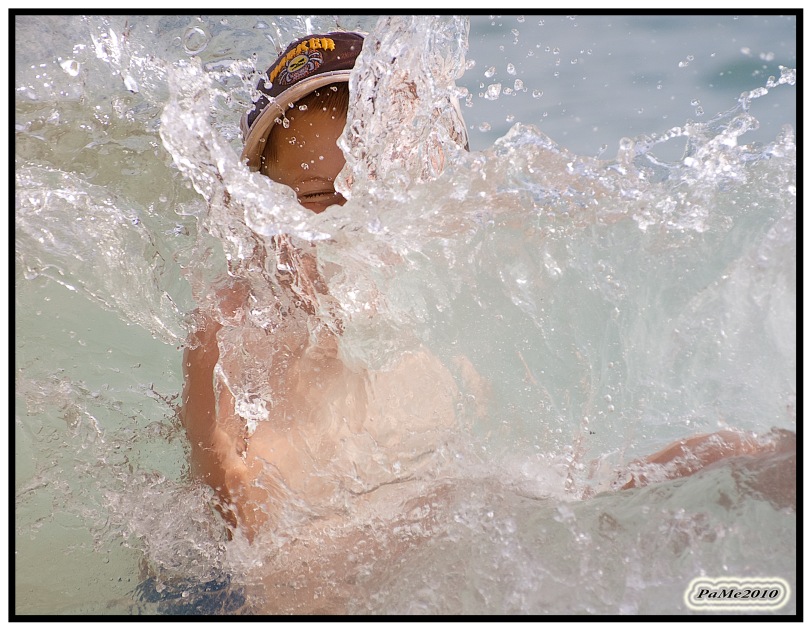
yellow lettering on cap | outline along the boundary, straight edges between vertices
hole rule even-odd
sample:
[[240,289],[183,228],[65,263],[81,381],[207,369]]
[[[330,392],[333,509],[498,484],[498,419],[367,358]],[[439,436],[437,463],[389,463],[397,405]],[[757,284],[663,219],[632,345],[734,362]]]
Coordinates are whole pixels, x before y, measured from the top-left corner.
[[269,76],[269,80],[272,84],[278,75],[281,71],[285,64],[285,59],[282,59],[272,71]]
[[335,44],[333,39],[329,38],[322,38],[321,41],[321,47],[325,50],[334,50],[335,48]]

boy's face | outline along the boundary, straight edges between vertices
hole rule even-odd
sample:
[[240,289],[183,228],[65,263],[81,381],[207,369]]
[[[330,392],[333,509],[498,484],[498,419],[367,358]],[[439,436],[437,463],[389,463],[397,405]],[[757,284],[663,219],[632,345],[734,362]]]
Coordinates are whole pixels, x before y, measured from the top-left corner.
[[347,200],[334,190],[334,180],[345,164],[344,155],[336,143],[344,128],[347,116],[333,111],[325,111],[320,107],[313,107],[304,111],[295,107],[287,112],[288,128],[278,124],[271,138],[275,145],[273,158],[266,164],[267,175],[274,180],[290,187],[296,192],[300,204],[318,214],[334,204],[343,205]]

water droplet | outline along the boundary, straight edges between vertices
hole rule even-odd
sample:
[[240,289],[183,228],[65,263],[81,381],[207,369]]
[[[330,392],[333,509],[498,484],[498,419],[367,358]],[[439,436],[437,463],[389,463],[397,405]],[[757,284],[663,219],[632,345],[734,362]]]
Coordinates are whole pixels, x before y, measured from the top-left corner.
[[76,60],[70,59],[61,62],[60,64],[63,70],[69,75],[74,77],[78,75],[80,71],[80,64]]
[[491,66],[486,70],[484,74],[486,78],[490,78],[495,75],[496,70],[495,66]]
[[526,87],[525,89],[522,79],[516,79],[514,83],[514,90],[518,92],[519,91],[526,91]]
[[483,132],[489,131],[491,129],[491,125],[487,122],[483,122],[479,125],[478,129]]
[[796,85],[796,69],[784,67],[779,65],[781,76],[779,80],[779,84]]
[[208,44],[208,36],[204,30],[198,27],[190,27],[185,33],[183,37],[183,46],[186,53],[190,55],[195,55],[199,54],[205,50]]
[[543,94],[543,90],[535,89],[532,93],[533,98],[540,98]]
[[700,101],[697,99],[692,99],[691,101],[691,105],[696,106],[700,104]]
[[516,70],[515,66],[511,63],[508,63],[507,68],[506,67],[508,74],[512,75],[516,75]]
[[557,47],[552,50],[552,51],[554,55],[559,55],[560,53],[560,49]]
[[573,58],[570,63],[573,65],[574,65],[578,63],[578,59],[577,58]]
[[132,76],[128,74],[124,79],[125,86],[130,92],[137,93],[139,92],[138,84]]
[[496,83],[488,86],[484,98],[488,100],[497,100],[501,92],[502,87],[501,83]]
[[511,123],[515,118],[516,117],[512,114],[508,114],[506,117],[506,122]]
[[298,109],[301,111],[305,111],[308,109],[306,104],[302,104],[298,106]]
[[518,16],[517,18],[517,22],[522,23],[525,21],[525,17],[523,16]]

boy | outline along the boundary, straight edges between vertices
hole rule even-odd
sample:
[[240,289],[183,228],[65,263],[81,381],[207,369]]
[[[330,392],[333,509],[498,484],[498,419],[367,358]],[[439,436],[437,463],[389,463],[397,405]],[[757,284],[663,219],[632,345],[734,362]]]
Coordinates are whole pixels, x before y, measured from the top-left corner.
[[[422,349],[408,354],[396,365],[376,372],[348,367],[338,356],[336,334],[322,327],[316,332],[289,323],[297,318],[291,315],[268,335],[265,331],[222,324],[223,317],[235,322],[253,297],[234,288],[220,294],[220,317],[203,315],[204,323],[185,351],[182,420],[191,444],[193,472],[215,489],[222,501],[221,513],[252,541],[266,524],[279,524],[286,506],[305,504],[314,513],[326,516],[353,498],[381,497],[394,482],[406,482],[431,466],[432,455],[451,429],[457,392],[453,378],[438,360]],[[245,144],[242,158],[250,167],[295,190],[300,204],[316,213],[346,201],[334,188],[335,179],[345,162],[336,142],[346,123],[349,96],[347,81],[364,42],[358,33],[328,33],[294,41],[267,72],[270,85],[262,80],[258,88],[262,94],[242,122]],[[250,349],[252,359],[267,363],[267,373],[263,377],[267,418],[247,428],[228,380],[243,369],[242,348]],[[298,291],[325,293],[312,256],[283,245],[278,254]],[[233,345],[223,340],[233,334]]]
[[[227,331],[219,320],[209,316],[185,352],[182,419],[192,447],[193,471],[219,493],[224,516],[251,540],[270,525],[278,525],[287,506],[300,502],[321,516],[334,512],[351,500],[383,496],[396,500],[404,495],[402,484],[419,479],[431,469],[433,453],[452,433],[458,394],[453,377],[435,357],[422,350],[409,354],[393,368],[376,372],[348,367],[338,356],[336,334],[298,335],[281,326],[270,334],[251,337],[250,354],[269,363],[265,381],[267,419],[247,429],[227,380],[239,367],[237,355],[249,344],[242,332],[230,352],[223,352]],[[294,189],[300,204],[317,214],[346,201],[333,185],[346,160],[336,143],[346,123],[349,100],[348,79],[365,40],[361,34],[336,32],[309,36],[293,42],[268,70],[268,81],[257,86],[261,95],[241,122],[245,144],[242,156],[250,168]],[[617,487],[630,488],[659,480],[689,475],[723,458],[794,450],[794,436],[778,435],[762,441],[731,430],[684,440],[633,466],[620,477]],[[234,291],[222,297],[220,312],[237,321],[249,297]],[[300,272],[320,294],[326,293],[310,258]],[[794,477],[784,482],[794,491]],[[469,365],[461,372],[475,373]]]

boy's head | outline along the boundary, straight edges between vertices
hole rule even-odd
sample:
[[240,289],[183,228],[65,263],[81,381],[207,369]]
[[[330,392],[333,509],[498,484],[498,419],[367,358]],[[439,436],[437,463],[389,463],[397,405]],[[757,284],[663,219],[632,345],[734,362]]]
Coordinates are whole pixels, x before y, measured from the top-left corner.
[[308,36],[292,42],[268,70],[267,81],[263,78],[257,87],[262,94],[242,120],[242,129],[245,142],[242,157],[251,169],[260,171],[273,179],[294,189],[302,205],[318,213],[331,205],[344,203],[345,199],[334,191],[333,181],[344,164],[344,156],[335,143],[345,126],[349,100],[348,83],[350,74],[363,45],[363,35],[350,32],[334,32],[329,34]]

